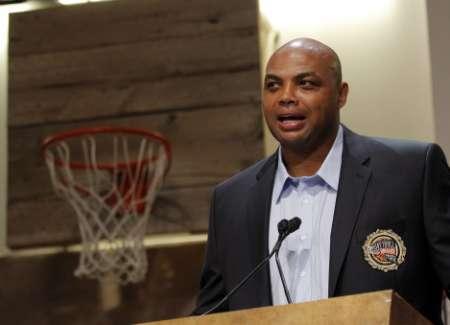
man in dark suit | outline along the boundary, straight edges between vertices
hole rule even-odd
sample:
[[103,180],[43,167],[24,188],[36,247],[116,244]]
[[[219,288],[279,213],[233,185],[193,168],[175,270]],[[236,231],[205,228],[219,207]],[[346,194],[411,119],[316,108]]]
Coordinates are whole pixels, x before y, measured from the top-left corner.
[[[294,301],[305,301],[392,288],[434,323],[440,323],[440,305],[443,288],[448,296],[450,289],[450,174],[444,154],[438,145],[417,142],[372,138],[357,135],[340,124],[339,111],[345,104],[349,86],[341,80],[341,66],[337,55],[331,48],[315,40],[302,38],[291,41],[276,51],[267,64],[263,95],[263,110],[266,121],[273,135],[280,142],[280,148],[274,155],[254,165],[221,184],[215,189],[212,200],[206,258],[201,280],[201,289],[195,314],[201,314],[216,304],[267,255],[275,240],[277,221],[299,215],[303,222],[297,236],[289,237],[280,250],[282,264],[287,273],[287,281]],[[232,310],[285,303],[276,269],[273,264],[259,272],[215,311]]]

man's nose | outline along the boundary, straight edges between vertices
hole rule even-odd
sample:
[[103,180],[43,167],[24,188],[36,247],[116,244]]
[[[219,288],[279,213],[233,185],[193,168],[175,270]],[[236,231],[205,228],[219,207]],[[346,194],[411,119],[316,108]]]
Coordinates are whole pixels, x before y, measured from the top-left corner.
[[287,107],[298,104],[298,100],[295,95],[295,91],[294,87],[290,84],[289,84],[284,87],[283,86],[283,90],[279,99],[279,105],[285,107]]

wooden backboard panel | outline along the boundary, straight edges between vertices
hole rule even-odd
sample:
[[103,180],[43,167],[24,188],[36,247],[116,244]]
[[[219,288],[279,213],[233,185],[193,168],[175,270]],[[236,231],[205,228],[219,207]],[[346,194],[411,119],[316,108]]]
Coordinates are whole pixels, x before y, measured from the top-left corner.
[[10,21],[9,154],[8,245],[16,247],[75,242],[80,240],[74,212],[54,194],[40,150],[40,143],[49,134],[74,128],[96,125],[131,126],[158,131],[167,136],[173,145],[173,166],[155,206],[155,217],[150,221],[149,232],[206,231],[210,192],[213,186],[263,156],[259,85],[260,80],[256,1],[176,0],[118,0],[12,14]]

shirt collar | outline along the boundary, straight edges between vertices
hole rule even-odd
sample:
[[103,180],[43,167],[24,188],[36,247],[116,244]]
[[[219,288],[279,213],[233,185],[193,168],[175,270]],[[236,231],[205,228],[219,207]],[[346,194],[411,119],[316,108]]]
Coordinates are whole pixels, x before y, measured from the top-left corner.
[[287,186],[292,183],[296,184],[299,180],[309,178],[319,177],[336,192],[338,189],[340,172],[342,160],[343,144],[343,129],[340,124],[338,130],[336,137],[332,146],[321,166],[315,175],[307,177],[301,177],[297,178],[290,176],[282,160],[281,148],[278,149],[278,164],[275,178],[273,194],[278,201],[282,193]]

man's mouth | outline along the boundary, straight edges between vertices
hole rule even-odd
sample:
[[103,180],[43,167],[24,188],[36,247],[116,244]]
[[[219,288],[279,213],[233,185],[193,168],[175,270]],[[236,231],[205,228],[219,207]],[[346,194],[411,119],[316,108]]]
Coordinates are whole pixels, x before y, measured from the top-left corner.
[[278,123],[281,130],[286,131],[295,131],[303,128],[305,124],[306,118],[306,116],[301,114],[282,114],[277,117]]
[[306,119],[307,118],[303,115],[293,114],[284,114],[286,115],[282,115],[278,116],[278,120],[279,122],[294,121],[301,121]]

